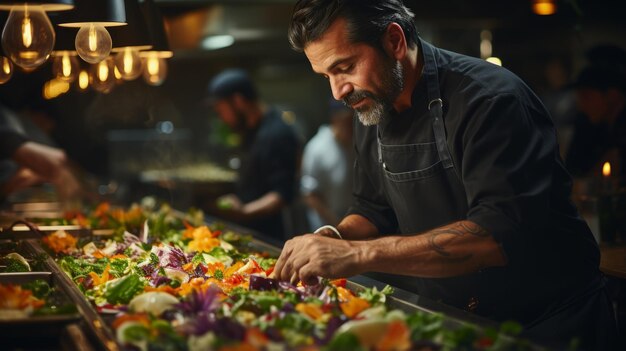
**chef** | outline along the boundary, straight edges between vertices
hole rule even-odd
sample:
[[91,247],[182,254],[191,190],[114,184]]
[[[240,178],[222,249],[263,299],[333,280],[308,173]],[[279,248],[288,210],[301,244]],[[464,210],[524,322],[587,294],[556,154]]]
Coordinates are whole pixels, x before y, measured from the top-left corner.
[[286,242],[273,274],[277,279],[314,283],[318,276],[333,278],[371,272],[383,273],[376,277],[393,285],[497,321],[515,319],[524,325],[526,337],[559,347],[577,338],[583,349],[608,350],[615,343],[616,325],[599,267],[599,251],[589,228],[570,201],[571,180],[560,159],[554,128],[549,114],[533,92],[514,74],[490,63],[435,47],[418,37],[412,14],[399,0],[372,1],[302,0],[296,4],[289,30],[290,45],[307,56],[313,71],[328,80],[334,97],[356,110],[354,144],[356,150],[354,200],[351,209],[337,227],[325,226]]

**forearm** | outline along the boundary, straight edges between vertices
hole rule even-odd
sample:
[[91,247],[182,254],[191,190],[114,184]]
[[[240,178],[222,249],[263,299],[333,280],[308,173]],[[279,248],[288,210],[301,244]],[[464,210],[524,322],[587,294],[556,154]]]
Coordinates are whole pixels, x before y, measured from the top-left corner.
[[502,266],[506,264],[506,260],[501,248],[489,232],[472,222],[463,220],[414,236],[392,236],[366,241],[352,242],[353,247],[360,252],[358,265],[362,268],[363,272],[370,271],[433,278],[439,278],[455,276],[476,272],[487,267]]
[[241,207],[241,212],[245,217],[250,219],[268,216],[279,212],[283,208],[285,203],[282,197],[279,193],[275,192],[270,192],[255,200],[245,204]]
[[60,177],[61,170],[67,168],[67,157],[63,151],[49,146],[29,141],[24,143],[14,152],[13,157],[14,161],[20,165],[30,169],[47,181],[54,182]]
[[337,225],[337,229],[345,240],[362,240],[375,238],[379,236],[379,232],[376,226],[366,218],[362,216],[353,214],[347,216]]

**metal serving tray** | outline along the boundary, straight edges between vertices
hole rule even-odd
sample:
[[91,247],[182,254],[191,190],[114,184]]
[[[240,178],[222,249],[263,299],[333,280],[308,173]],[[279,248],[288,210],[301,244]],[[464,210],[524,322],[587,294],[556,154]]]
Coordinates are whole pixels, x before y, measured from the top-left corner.
[[[79,311],[54,315],[43,315],[13,316],[3,315],[3,310],[0,308],[0,339],[25,344],[29,344],[34,334],[42,338],[56,338],[66,325],[79,321],[82,317]],[[66,292],[58,278],[55,274],[48,272],[28,272],[26,273],[7,273],[0,275],[0,284],[23,284],[31,282],[37,279],[41,279],[47,282],[54,290],[48,299],[54,299],[57,303],[70,304],[75,303]]]

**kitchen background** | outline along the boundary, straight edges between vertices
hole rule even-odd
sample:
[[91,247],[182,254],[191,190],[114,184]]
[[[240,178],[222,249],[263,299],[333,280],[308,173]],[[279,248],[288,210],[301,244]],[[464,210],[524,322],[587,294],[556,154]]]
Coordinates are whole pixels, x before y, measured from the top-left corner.
[[[285,111],[284,118],[294,123],[303,141],[307,141],[326,120],[330,92],[326,80],[312,73],[305,56],[290,49],[285,37],[294,0],[232,0],[212,1],[190,0],[154,0],[161,12],[173,57],[167,59],[167,75],[160,85],[148,85],[141,77],[132,81],[120,81],[106,94],[90,88],[82,92],[74,82],[66,92],[50,87],[53,76],[51,59],[33,72],[26,73],[16,69],[10,80],[0,86],[0,101],[31,120],[51,136],[54,143],[63,148],[101,195],[124,200],[148,193],[156,194],[171,201],[175,207],[202,206],[202,201],[228,191],[232,184],[232,172],[238,165],[236,142],[204,100],[207,82],[218,72],[229,67],[245,68],[256,81],[264,101],[277,105]],[[520,76],[546,101],[556,94],[569,94],[561,90],[586,63],[586,51],[597,45],[612,44],[626,49],[626,7],[622,1],[598,0],[555,0],[556,14],[542,16],[533,12],[533,0],[452,0],[422,1],[408,0],[404,3],[414,11],[419,32],[423,38],[443,48],[478,57],[498,57],[505,67]],[[178,168],[188,174],[163,172]],[[2,12],[0,22],[4,23],[7,13]],[[82,69],[89,66],[81,60]]]

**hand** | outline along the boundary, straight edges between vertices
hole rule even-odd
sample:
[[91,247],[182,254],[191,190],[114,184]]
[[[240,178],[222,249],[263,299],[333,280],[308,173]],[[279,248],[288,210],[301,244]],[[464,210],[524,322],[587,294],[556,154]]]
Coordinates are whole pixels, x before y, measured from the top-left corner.
[[288,281],[294,284],[299,280],[306,284],[316,284],[318,276],[329,278],[341,278],[361,273],[366,270],[360,263],[362,255],[361,250],[362,245],[358,245],[354,242],[312,234],[305,235],[296,237],[286,242],[271,277],[281,280]]
[[13,192],[44,182],[45,181],[31,170],[27,168],[21,168],[13,175],[3,184],[0,190],[0,193],[7,195]]
[[221,210],[228,210],[237,211],[241,210],[242,206],[241,200],[235,195],[233,194],[228,194],[218,198],[216,202],[217,208]]

